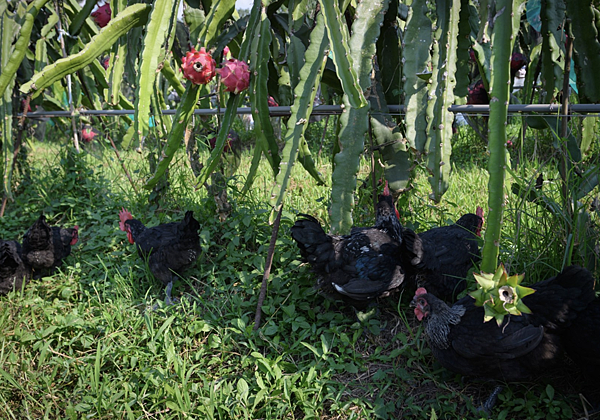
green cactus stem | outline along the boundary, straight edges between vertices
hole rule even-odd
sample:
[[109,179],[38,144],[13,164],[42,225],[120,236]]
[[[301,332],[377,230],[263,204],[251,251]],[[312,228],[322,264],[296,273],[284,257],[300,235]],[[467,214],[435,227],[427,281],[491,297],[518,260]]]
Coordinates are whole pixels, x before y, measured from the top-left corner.
[[577,74],[583,87],[579,91],[581,96],[583,96],[593,103],[600,102],[600,79],[597,72],[600,67],[600,43],[598,39],[598,32],[595,22],[595,16],[591,0],[581,1],[576,2],[566,1],[567,13],[573,23],[571,27],[574,38],[574,57],[577,69]]
[[367,98],[370,104],[372,113],[370,117],[371,129],[376,141],[384,165],[385,177],[389,184],[389,188],[395,191],[401,191],[407,188],[411,177],[411,155],[401,133],[394,119],[389,113],[386,98],[381,80],[381,74],[379,66],[374,66],[374,76],[370,92]]
[[292,169],[297,157],[304,131],[312,110],[314,97],[312,93],[323,67],[322,62],[328,44],[328,40],[323,13],[319,13],[316,20],[316,24],[310,35],[310,43],[305,56],[305,62],[299,73],[300,78],[294,89],[294,101],[291,107],[291,115],[288,121],[285,139],[285,146],[282,153],[279,172],[276,177],[276,184],[272,190],[270,203],[275,211],[271,213],[271,220],[273,220],[282,203],[291,175]]
[[546,95],[542,99],[542,103],[551,103],[556,96],[559,90],[562,88],[564,56],[564,39],[563,26],[565,15],[565,6],[563,0],[542,0],[540,16],[542,22],[541,33],[543,38],[542,45],[542,72],[541,70],[542,82]]
[[32,97],[36,97],[47,87],[66,76],[88,65],[111,46],[121,36],[127,33],[131,28],[143,25],[147,22],[149,13],[152,7],[145,4],[135,4],[128,7],[118,16],[113,19],[86,45],[84,49],[75,54],[69,56],[58,60],[54,63],[46,67],[40,72],[35,74],[30,81],[21,86],[20,91],[27,94],[31,93]]
[[199,47],[203,46],[207,48],[213,46],[218,34],[221,33],[223,25],[227,19],[229,19],[235,9],[235,0],[220,0],[213,3],[209,13],[208,13],[199,33],[198,42]]
[[[318,0],[325,18],[328,36],[330,40],[337,72],[339,78],[342,84],[344,94],[348,96],[348,104],[355,108],[367,107],[367,103],[362,90],[358,84],[358,78],[355,66],[352,62],[360,56],[353,57],[353,54],[348,55],[349,47],[349,35],[347,27],[343,22],[345,21],[342,15],[337,1],[332,1]],[[380,4],[382,1],[372,2],[372,5],[366,5],[361,8],[367,11],[375,10],[380,11],[375,4]],[[357,11],[357,20],[363,20],[367,17],[359,15]],[[370,2],[361,2],[359,7],[364,4]]]
[[145,183],[144,188],[149,190],[156,186],[165,173],[175,153],[182,143],[185,129],[191,120],[200,92],[201,85],[189,83],[185,93],[181,98],[181,102],[176,112],[172,127],[167,139],[167,143],[155,172],[151,178]]
[[427,126],[426,113],[428,92],[427,88],[428,82],[419,76],[430,72],[431,57],[430,50],[432,39],[431,21],[428,15],[427,0],[415,0],[410,9],[403,41],[403,73],[406,113],[406,136],[409,146],[422,154],[427,138],[426,130]]
[[[119,95],[121,91],[122,82],[125,69],[125,63],[127,51],[127,38],[123,35],[114,44],[109,55],[109,65],[107,69],[108,76],[109,88],[104,91],[105,95],[105,102],[114,106],[118,104],[119,100]],[[113,16],[119,15],[117,14],[126,8],[127,0],[114,0],[111,5]]]
[[[268,106],[268,99],[269,97],[267,85],[268,77],[269,73],[268,68],[268,64],[270,56],[271,28],[265,9],[261,10],[261,22],[253,39],[252,44],[252,50],[250,62],[250,73],[256,75],[251,79],[250,92],[250,100],[254,122],[254,131],[257,141],[260,145],[261,149],[265,151],[265,155],[272,169],[275,177],[278,169],[280,160],[278,152],[278,147],[274,137],[274,133],[270,118]],[[253,179],[249,177],[247,182]]]
[[138,85],[136,98],[134,122],[140,143],[148,135],[150,112],[151,97],[154,91],[153,87],[160,59],[164,54],[163,45],[165,41],[169,30],[177,16],[171,12],[176,9],[180,1],[168,0],[158,0],[154,2],[153,9],[149,18],[146,34],[144,38],[139,70]]
[[[85,21],[89,18],[92,11],[98,0],[87,0],[79,12],[72,19],[68,29],[70,35],[74,37],[79,35],[84,25]],[[110,5],[113,12],[113,16],[116,15],[115,6],[114,2]]]
[[470,37],[471,33],[471,26],[469,21],[471,14],[471,8],[469,0],[461,0],[460,16],[458,26],[458,43],[456,55],[457,59],[456,68],[456,84],[454,92],[457,97],[466,97],[468,94],[470,66],[470,57],[469,52],[471,45],[471,41]]
[[491,43],[492,52],[491,63],[492,72],[491,77],[489,129],[488,133],[490,156],[488,166],[489,177],[488,188],[488,211],[486,223],[485,241],[482,253],[481,271],[489,273],[495,272],[498,265],[499,244],[501,232],[505,190],[505,175],[507,162],[506,139],[506,130],[507,112],[510,94],[510,61],[515,37],[519,27],[519,21],[523,5],[523,0],[499,0],[496,4],[496,13],[493,27]]
[[[375,54],[375,44],[380,32],[380,27],[388,4],[388,0],[367,1],[359,3],[356,12],[356,18],[352,26],[352,37],[344,48],[345,35],[341,35],[334,25],[339,25],[339,14],[333,14],[338,19],[335,23],[327,20],[328,33],[337,32],[334,44],[338,44],[334,59],[338,75],[342,81],[344,91],[343,100],[344,110],[340,118],[340,129],[338,140],[340,151],[334,157],[334,168],[332,176],[331,207],[331,232],[338,234],[344,234],[350,231],[353,224],[352,211],[354,204],[354,192],[356,188],[356,179],[369,121],[369,106],[365,101],[363,91],[371,86],[372,59]],[[340,57],[342,47],[351,53],[346,57]],[[343,65],[351,67],[341,71]],[[343,24],[341,33],[345,33],[345,28]]]
[[427,166],[430,174],[429,181],[432,188],[431,198],[436,202],[440,201],[442,196],[448,188],[451,169],[450,158],[452,149],[451,145],[452,127],[454,116],[448,109],[454,102],[454,89],[456,82],[456,56],[458,44],[458,27],[461,4],[460,0],[437,0],[437,29],[434,34],[433,51],[433,65],[432,82],[429,88],[429,94],[430,100],[427,108],[428,122],[428,138],[425,147],[427,154]]
[[173,68],[170,63],[170,59],[166,59],[163,61],[163,65],[161,69],[161,73],[165,78],[169,84],[177,93],[180,97],[185,91],[185,86],[181,82],[177,76]]
[[[40,10],[49,0],[36,0],[27,7],[26,15],[10,57],[7,62],[3,64],[0,74],[0,97],[2,97],[6,89],[11,82],[26,54],[35,19]],[[5,54],[4,48],[2,54]]]

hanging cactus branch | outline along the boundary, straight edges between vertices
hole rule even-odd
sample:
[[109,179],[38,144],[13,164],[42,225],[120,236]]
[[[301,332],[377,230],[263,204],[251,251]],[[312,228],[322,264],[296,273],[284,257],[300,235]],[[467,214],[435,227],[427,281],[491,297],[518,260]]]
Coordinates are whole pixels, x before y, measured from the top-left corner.
[[454,115],[447,110],[454,102],[454,88],[456,84],[456,56],[458,44],[458,27],[461,4],[461,0],[438,0],[436,30],[434,35],[433,52],[433,68],[432,81],[429,90],[430,101],[428,107],[428,139],[425,148],[427,152],[427,164],[430,174],[429,181],[432,188],[431,198],[438,203],[448,188],[451,169],[450,161],[451,149],[452,126]]
[[26,15],[12,53],[6,64],[2,66],[0,74],[0,97],[4,96],[4,92],[16,73],[24,58],[26,53],[34,23],[34,21],[41,8],[49,1],[47,0],[37,0],[28,6]]
[[164,44],[172,19],[176,19],[176,16],[170,13],[175,3],[179,4],[179,1],[167,0],[156,0],[154,4],[149,20],[145,37],[144,38],[137,86],[138,86],[136,98],[134,123],[136,127],[136,132],[139,137],[140,143],[148,134],[149,129],[150,109],[151,96],[155,90],[151,88],[156,78],[160,58],[164,56],[163,44]]
[[431,74],[431,61],[430,50],[432,39],[431,21],[428,15],[429,11],[426,0],[415,0],[410,10],[403,41],[403,57],[404,63],[403,67],[406,114],[406,136],[409,146],[422,154],[427,138],[427,125],[426,114],[428,95],[428,82],[421,77],[425,74]]
[[[384,0],[378,0],[369,2],[363,1],[357,6],[356,18],[352,26],[352,36],[345,47],[345,35],[340,36],[339,31],[334,35],[336,26],[339,27],[339,21],[328,20],[336,17],[338,11],[327,17],[328,32],[337,37],[337,49],[344,49],[351,52],[345,59],[339,60],[339,51],[334,56],[338,75],[342,81],[344,92],[343,100],[344,110],[340,118],[341,127],[338,137],[340,151],[334,156],[334,168],[332,176],[331,207],[331,229],[333,233],[342,234],[349,232],[352,226],[352,211],[354,204],[354,194],[361,153],[363,152],[365,136],[368,130],[369,108],[363,93],[371,84],[370,76],[373,68],[372,59],[375,54],[375,44],[380,32],[380,28],[388,2]],[[341,70],[344,65],[352,67]],[[345,33],[345,26],[342,25],[342,33]]]
[[192,117],[200,92],[200,85],[189,83],[186,91],[181,99],[181,102],[177,110],[171,130],[169,133],[163,155],[153,175],[145,184],[144,188],[149,190],[156,186],[165,173],[175,153],[181,145],[185,129],[188,125]]
[[294,102],[291,108],[291,115],[288,121],[285,139],[285,146],[282,152],[280,167],[276,180],[276,184],[272,191],[270,203],[275,211],[271,213],[270,221],[274,220],[275,215],[282,203],[290,178],[292,169],[298,154],[301,139],[312,110],[313,104],[311,92],[322,68],[322,60],[329,42],[327,36],[323,14],[319,13],[316,19],[316,25],[310,34],[310,43],[305,56],[306,60],[299,73],[300,78],[294,90]]
[[41,72],[34,74],[31,80],[21,86],[20,91],[27,94],[32,93],[33,98],[39,95],[47,87],[66,76],[88,65],[101,54],[112,46],[119,37],[127,33],[131,28],[145,24],[152,7],[145,4],[135,4],[128,7],[118,16],[110,21],[106,27],[87,44],[80,52],[58,60],[54,63],[45,67]]

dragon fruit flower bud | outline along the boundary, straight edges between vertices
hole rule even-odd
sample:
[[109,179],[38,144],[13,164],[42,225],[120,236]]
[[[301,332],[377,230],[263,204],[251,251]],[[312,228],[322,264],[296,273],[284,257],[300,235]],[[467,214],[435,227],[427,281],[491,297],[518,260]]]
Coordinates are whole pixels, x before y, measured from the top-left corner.
[[109,3],[106,3],[97,7],[96,10],[91,13],[91,16],[96,24],[100,27],[103,28],[110,22],[111,18],[111,8]]
[[215,74],[216,64],[209,52],[206,52],[204,47],[202,47],[199,52],[193,49],[182,58],[182,69],[184,77],[196,84],[207,84],[214,78]]
[[225,91],[231,92],[237,94],[249,87],[250,73],[248,64],[242,61],[235,59],[229,59],[224,63],[222,68],[216,70],[222,78],[222,82],[226,87]]

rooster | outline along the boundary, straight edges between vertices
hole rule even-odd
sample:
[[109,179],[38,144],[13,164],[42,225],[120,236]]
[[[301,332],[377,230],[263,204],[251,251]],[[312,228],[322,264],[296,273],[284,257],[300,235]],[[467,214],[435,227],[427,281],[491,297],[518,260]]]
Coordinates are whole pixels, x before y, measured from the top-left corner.
[[38,278],[44,275],[50,275],[54,273],[55,268],[61,265],[64,258],[70,255],[71,251],[71,246],[78,242],[78,225],[71,228],[65,228],[57,226],[49,226],[43,213],[33,224],[24,235],[23,239],[22,254],[24,262],[34,269],[34,277]]
[[466,287],[466,277],[473,264],[480,260],[480,254],[478,238],[484,221],[482,208],[478,207],[475,215],[471,213],[462,216],[454,225],[439,227],[417,234],[410,229],[404,228],[402,235],[402,243],[400,247],[402,258],[407,274],[407,282],[418,287],[423,287],[439,298],[448,301],[453,301]]
[[123,208],[119,214],[120,220],[120,229],[125,232],[130,243],[137,245],[138,254],[147,261],[151,273],[166,286],[166,303],[170,305],[173,301],[171,291],[176,275],[180,275],[195,262],[201,251],[200,242],[198,232],[200,224],[193,216],[193,211],[186,211],[183,221],[163,224],[153,227],[147,227],[140,221],[133,218],[130,212]]
[[23,283],[28,281],[31,276],[31,271],[30,267],[26,266],[21,257],[21,245],[15,241],[4,241],[0,239],[0,295],[4,295],[14,290],[21,290]]
[[506,316],[502,326],[498,326],[496,322],[483,322],[485,308],[476,306],[472,296],[467,296],[450,306],[423,288],[418,289],[411,303],[417,319],[425,322],[425,332],[434,357],[446,368],[463,375],[510,381],[519,381],[540,373],[558,361],[563,349],[561,338],[571,326],[579,322],[576,318],[594,299],[593,285],[594,279],[590,272],[580,266],[570,266],[556,276],[533,285],[534,293],[522,298],[523,302],[532,312],[516,316]]
[[349,235],[328,235],[314,217],[301,213],[291,230],[291,234],[298,246],[303,260],[311,265],[312,269],[319,277],[316,287],[325,294],[335,298],[339,298],[358,308],[364,308],[375,298],[387,296],[394,290],[401,286],[404,280],[404,271],[399,258],[399,247],[402,240],[402,227],[397,216],[391,195],[386,185],[384,192],[379,198],[376,210],[376,223],[374,227],[354,227]]

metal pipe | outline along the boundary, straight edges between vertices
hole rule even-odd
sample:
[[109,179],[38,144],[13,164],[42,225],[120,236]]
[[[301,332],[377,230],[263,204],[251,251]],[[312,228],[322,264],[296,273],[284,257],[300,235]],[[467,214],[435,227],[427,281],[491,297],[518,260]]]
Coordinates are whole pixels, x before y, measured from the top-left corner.
[[[508,106],[508,113],[520,113],[527,114],[532,113],[559,114],[562,108],[560,104],[534,104],[528,105],[514,104]],[[485,115],[489,114],[489,105],[453,105],[448,108],[449,112],[468,114],[478,114]],[[133,115],[135,110],[80,110],[75,113],[82,116],[110,116]],[[68,111],[36,111],[27,113],[26,118],[37,118],[70,117],[71,113]],[[333,115],[342,114],[343,108],[338,105],[321,105],[313,108],[312,115]],[[600,104],[573,104],[569,106],[569,111],[582,114],[589,113],[600,113]],[[291,107],[287,106],[279,106],[277,107],[269,107],[270,116],[287,116],[291,115]],[[219,109],[196,109],[194,115],[211,115],[222,114],[226,111],[224,107]],[[388,108],[390,113],[395,115],[404,114],[404,105],[389,105]],[[246,107],[236,109],[238,115],[251,114],[251,108]],[[177,112],[175,109],[162,110],[163,115],[173,115]],[[21,113],[16,117],[24,117]]]

